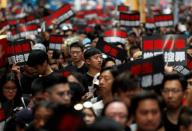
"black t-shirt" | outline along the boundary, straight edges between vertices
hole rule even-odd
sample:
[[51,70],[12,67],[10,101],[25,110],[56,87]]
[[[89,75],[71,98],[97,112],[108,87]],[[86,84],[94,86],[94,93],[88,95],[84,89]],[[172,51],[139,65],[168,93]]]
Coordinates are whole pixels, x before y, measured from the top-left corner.
[[22,93],[25,94],[31,94],[31,85],[34,79],[39,78],[36,76],[28,76],[22,73],[21,72],[20,78],[20,82],[22,90]]
[[89,91],[89,86],[92,86],[94,77],[93,77],[86,73],[85,77],[86,77],[88,87],[86,88],[86,92]]
[[88,70],[88,68],[86,64],[82,64],[84,65],[79,68],[78,68],[74,65],[70,64],[63,69],[73,72],[78,72],[82,74],[86,74]]
[[164,112],[165,114],[163,118],[163,122],[165,130],[166,131],[179,131],[179,126],[180,125],[171,123],[167,117],[166,112]]

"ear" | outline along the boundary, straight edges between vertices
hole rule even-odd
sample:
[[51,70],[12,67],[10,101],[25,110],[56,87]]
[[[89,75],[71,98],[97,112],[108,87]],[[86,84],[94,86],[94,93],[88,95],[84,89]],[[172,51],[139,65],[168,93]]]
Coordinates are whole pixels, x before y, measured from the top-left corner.
[[47,99],[49,101],[50,96],[48,92],[44,92],[43,94],[46,101]]
[[90,63],[90,59],[86,59],[85,61],[88,66]]

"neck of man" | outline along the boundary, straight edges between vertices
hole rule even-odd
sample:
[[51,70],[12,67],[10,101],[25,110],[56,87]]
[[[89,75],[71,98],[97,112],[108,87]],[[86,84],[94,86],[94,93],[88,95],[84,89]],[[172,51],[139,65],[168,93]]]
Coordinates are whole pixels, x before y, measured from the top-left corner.
[[176,125],[178,122],[179,112],[180,114],[180,108],[176,109],[168,109],[167,112],[167,119],[172,123]]
[[100,70],[93,68],[89,68],[88,72],[86,73],[89,75],[93,77],[98,73],[100,72]]
[[50,75],[53,71],[49,65],[48,65],[46,70],[44,76]]
[[103,103],[105,104],[113,100],[112,93],[107,93],[107,96],[106,93],[104,97],[103,95]]
[[84,64],[85,62],[82,60],[78,62],[72,62],[72,65],[74,65],[78,68],[81,68]]

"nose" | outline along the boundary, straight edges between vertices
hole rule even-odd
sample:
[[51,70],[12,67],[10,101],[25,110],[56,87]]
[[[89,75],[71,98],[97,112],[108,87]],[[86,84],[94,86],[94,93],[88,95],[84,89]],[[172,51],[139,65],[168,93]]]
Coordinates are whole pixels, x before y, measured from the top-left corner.
[[99,86],[102,86],[104,83],[104,79],[102,77],[99,81]]
[[173,94],[173,92],[169,91],[168,94],[168,98],[172,98]]
[[40,120],[39,123],[39,128],[41,128],[45,125],[45,121],[44,120]]
[[148,113],[147,118],[148,121],[152,121],[153,119],[153,114],[152,113]]
[[102,62],[102,58],[100,56],[98,59],[98,62]]
[[115,116],[114,119],[116,122],[121,123],[121,118],[119,116]]
[[69,104],[70,104],[71,97],[69,96],[64,95],[63,99],[64,103]]

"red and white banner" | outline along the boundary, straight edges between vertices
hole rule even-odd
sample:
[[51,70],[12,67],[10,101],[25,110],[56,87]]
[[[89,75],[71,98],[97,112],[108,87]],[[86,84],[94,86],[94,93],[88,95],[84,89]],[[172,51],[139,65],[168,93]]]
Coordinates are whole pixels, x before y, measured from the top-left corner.
[[173,14],[162,14],[158,15],[155,15],[154,19],[155,19],[156,28],[157,27],[169,27],[174,25],[174,19]]
[[155,56],[160,54],[164,54],[164,58],[165,62],[172,66],[181,65],[185,66],[186,64],[186,40],[185,36],[181,35],[170,35],[160,36],[156,35],[158,36],[149,36],[143,37],[143,58],[147,58]]
[[156,86],[161,85],[164,77],[164,65],[163,55],[159,55],[146,59],[140,59],[123,64],[118,66],[118,68],[120,72],[124,72],[128,71],[130,72],[135,76],[139,77],[141,87],[146,88],[154,88],[154,86]]
[[127,39],[126,41],[127,36],[127,32],[125,30],[115,29],[111,29],[104,32],[104,40],[109,43],[114,43],[118,42],[122,43],[126,43]]
[[121,26],[132,27],[136,27],[140,26],[140,16],[139,12],[128,13],[120,12],[119,21]]
[[17,28],[13,29],[11,32],[11,39],[15,40],[21,38],[25,38],[30,35],[37,35],[38,33],[39,26],[36,24],[33,24],[29,25],[21,25]]
[[65,21],[69,19],[73,16],[75,15],[75,14],[71,8],[71,5],[70,4],[66,4],[60,8],[53,13],[49,16],[45,18],[44,19],[46,27],[48,27],[53,24],[60,24]]
[[9,65],[16,64],[20,64],[18,65],[25,64],[25,62],[27,62],[29,54],[29,53],[31,50],[32,41],[28,40],[17,40],[19,41],[15,41],[8,44],[7,52],[8,60]]
[[64,44],[64,36],[60,35],[51,35],[49,41],[49,49],[56,50],[61,50],[62,44]]
[[121,12],[128,12],[129,11],[129,7],[124,5],[119,5],[118,7],[118,11]]
[[127,59],[128,55],[127,57],[127,51],[123,49],[117,47],[113,44],[110,44],[105,41],[102,40],[104,39],[99,39],[99,41],[97,43],[96,48],[97,48],[107,55],[109,56],[123,61]]
[[155,24],[155,18],[151,17],[150,17],[146,18],[145,28],[146,27],[148,29],[154,29],[156,27]]

